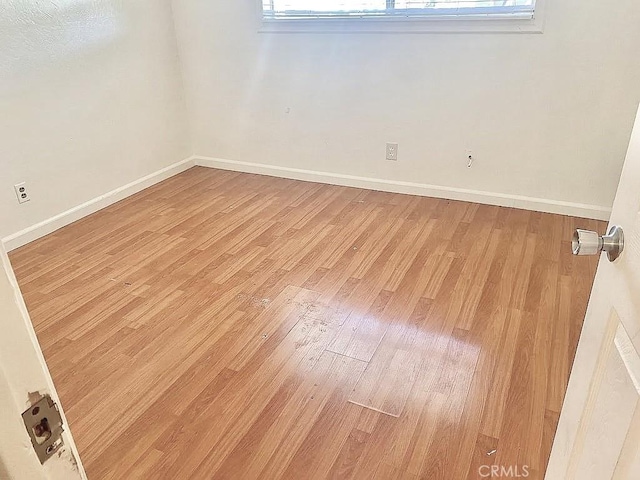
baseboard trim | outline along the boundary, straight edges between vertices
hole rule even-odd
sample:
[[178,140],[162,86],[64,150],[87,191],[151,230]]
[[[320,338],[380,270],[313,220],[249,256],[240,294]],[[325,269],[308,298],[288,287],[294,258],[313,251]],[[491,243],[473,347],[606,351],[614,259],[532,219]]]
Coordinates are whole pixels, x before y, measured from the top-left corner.
[[321,183],[390,192],[474,202],[485,204],[518,208],[535,211],[602,220],[608,220],[612,210],[608,207],[514,195],[400,181],[380,179],[246,162],[199,156],[192,156],[91,200],[0,240],[8,252],[49,234],[65,226],[102,209],[194,166],[198,166],[265,175]]
[[185,171],[195,165],[195,157],[191,157],[171,165],[93,199],[57,215],[2,239],[1,241],[7,251],[11,251],[37,239],[45,236],[84,217],[96,212],[166,179]]
[[196,155],[192,158],[198,166],[287,178],[314,182],[382,191],[473,202],[492,205],[511,207],[535,211],[602,220],[608,220],[611,212],[610,207],[569,202],[516,195],[465,189],[393,180],[388,180],[309,170],[238,161]]

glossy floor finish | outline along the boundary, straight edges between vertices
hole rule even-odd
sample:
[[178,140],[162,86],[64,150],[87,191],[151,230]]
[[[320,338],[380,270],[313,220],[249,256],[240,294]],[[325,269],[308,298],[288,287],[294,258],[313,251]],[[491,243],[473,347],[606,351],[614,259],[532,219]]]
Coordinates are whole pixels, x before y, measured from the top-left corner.
[[201,168],[194,168],[12,253],[11,258],[90,479],[284,478],[477,479],[481,465],[499,465],[529,471],[529,478],[541,478],[547,461],[596,265],[596,259],[570,255],[570,238],[574,227],[604,230],[603,223],[499,207],[339,187]]

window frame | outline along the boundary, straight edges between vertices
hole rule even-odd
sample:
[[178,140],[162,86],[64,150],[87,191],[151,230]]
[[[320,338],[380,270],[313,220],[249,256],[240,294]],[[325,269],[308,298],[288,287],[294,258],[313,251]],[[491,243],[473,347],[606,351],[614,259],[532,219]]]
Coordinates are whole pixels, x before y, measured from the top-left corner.
[[543,33],[545,10],[549,0],[536,0],[535,12],[533,18],[514,18],[507,16],[460,16],[456,17],[446,16],[388,16],[340,18],[266,18],[263,14],[263,0],[255,0],[258,23],[258,31],[262,33],[338,33],[342,34],[375,33],[413,34],[420,33]]

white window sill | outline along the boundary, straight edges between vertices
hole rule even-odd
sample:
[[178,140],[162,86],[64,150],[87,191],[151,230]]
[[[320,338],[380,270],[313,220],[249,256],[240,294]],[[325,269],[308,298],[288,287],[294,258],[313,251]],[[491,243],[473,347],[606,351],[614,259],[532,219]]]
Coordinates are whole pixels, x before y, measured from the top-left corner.
[[259,31],[263,33],[397,33],[405,34],[410,33],[543,33],[543,26],[537,17],[533,19],[495,19],[491,18],[461,19],[424,19],[420,18],[386,19],[293,19],[262,20]]
[[276,19],[262,18],[262,10],[260,5],[259,26],[259,32],[268,33],[334,33],[339,34],[362,33],[392,33],[405,34],[428,33],[543,33],[543,27],[545,0],[537,0],[535,18],[520,18],[492,16],[446,17],[385,17],[353,18],[282,18]]

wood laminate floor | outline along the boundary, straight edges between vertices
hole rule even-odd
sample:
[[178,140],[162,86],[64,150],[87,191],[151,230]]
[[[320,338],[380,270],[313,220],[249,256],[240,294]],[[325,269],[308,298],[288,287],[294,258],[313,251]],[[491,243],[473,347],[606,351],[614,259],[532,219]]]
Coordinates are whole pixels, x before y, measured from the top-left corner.
[[570,235],[575,227],[604,231],[602,222],[476,204],[339,187],[196,167],[11,253],[11,259],[90,479],[311,479],[320,478],[395,479],[477,479],[480,465],[526,466],[532,479],[543,478],[596,266],[596,259],[570,255]]

